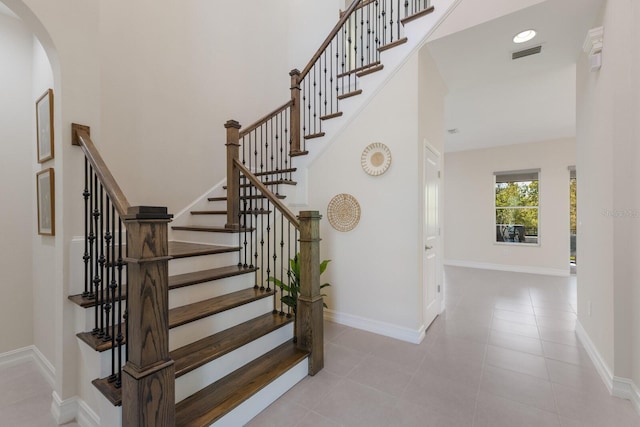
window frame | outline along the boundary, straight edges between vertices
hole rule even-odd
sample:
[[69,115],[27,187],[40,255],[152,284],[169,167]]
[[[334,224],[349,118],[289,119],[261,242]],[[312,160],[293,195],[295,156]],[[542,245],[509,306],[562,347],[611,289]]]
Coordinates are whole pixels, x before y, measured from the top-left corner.
[[[526,169],[506,171],[497,171],[493,173],[493,185],[492,189],[493,193],[493,243],[496,245],[501,245],[527,247],[537,247],[541,246],[541,218],[540,195],[541,169],[537,168],[538,169]],[[537,237],[536,242],[520,242],[498,241],[497,233],[498,229],[497,216],[497,209],[537,209]],[[527,182],[516,180],[518,176],[523,176],[530,175],[532,174],[536,174],[538,183],[538,202],[537,206],[497,206],[496,192],[498,181],[498,177],[512,176],[515,178],[507,182]]]

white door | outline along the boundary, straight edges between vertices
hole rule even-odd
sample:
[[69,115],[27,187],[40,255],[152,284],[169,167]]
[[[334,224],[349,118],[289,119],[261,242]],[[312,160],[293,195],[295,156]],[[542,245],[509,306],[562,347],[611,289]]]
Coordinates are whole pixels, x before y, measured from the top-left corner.
[[441,289],[440,242],[439,207],[440,155],[425,144],[425,150],[424,211],[423,238],[424,249],[423,254],[423,297],[424,323],[426,329],[441,311],[442,294]]

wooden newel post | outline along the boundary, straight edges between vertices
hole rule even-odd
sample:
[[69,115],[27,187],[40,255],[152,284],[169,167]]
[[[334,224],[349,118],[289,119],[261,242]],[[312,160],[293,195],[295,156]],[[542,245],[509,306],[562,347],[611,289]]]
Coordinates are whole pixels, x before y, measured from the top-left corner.
[[122,401],[123,409],[123,427],[175,426],[175,394],[174,390],[175,376],[174,362],[169,356],[168,321],[168,225],[172,218],[165,207],[151,207],[139,206],[129,208],[128,215],[122,216],[127,228],[128,300],[128,331],[127,340],[128,360],[123,369]]
[[294,69],[290,72],[291,80],[291,96],[292,104],[290,121],[291,127],[291,150],[290,155],[295,155],[301,152],[300,146],[301,134],[300,120],[301,116],[300,91],[301,93],[299,82],[300,70]]
[[296,316],[297,348],[310,352],[309,363],[309,375],[313,375],[320,371],[324,365],[323,326],[323,302],[320,290],[320,248],[319,223],[321,216],[318,211],[301,211],[298,217],[300,222],[300,290],[297,305]]
[[240,146],[239,139],[239,130],[241,126],[236,120],[229,120],[224,125],[227,131],[226,145],[227,149],[227,221],[224,228],[236,230],[240,228],[239,218],[240,210],[240,172],[238,168],[235,164],[234,160],[239,160],[239,150]]

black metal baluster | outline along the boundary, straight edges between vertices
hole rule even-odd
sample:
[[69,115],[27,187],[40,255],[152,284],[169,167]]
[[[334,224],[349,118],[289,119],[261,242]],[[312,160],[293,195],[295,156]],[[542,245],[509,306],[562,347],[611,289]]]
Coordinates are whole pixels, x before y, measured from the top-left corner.
[[382,44],[384,47],[387,43],[387,24],[386,15],[387,1],[389,0],[380,0],[383,2],[382,5],[381,17],[382,23]]
[[123,232],[122,221],[119,217],[118,222],[118,258],[117,262],[118,278],[118,300],[120,301],[118,305],[118,320],[116,341],[117,345],[117,359],[118,373],[114,379],[116,387],[119,388],[121,384],[121,368],[123,364],[122,355],[122,348],[124,339],[123,332],[122,318],[123,314],[122,309],[122,299],[123,277],[122,270],[124,265],[122,256],[123,250],[123,237],[122,239]]
[[112,307],[112,303],[110,289],[109,287],[111,282],[111,267],[110,258],[112,238],[111,227],[110,229],[111,222],[110,209],[111,203],[107,194],[106,198],[105,221],[105,233],[104,242],[106,251],[105,266],[105,274],[103,277],[104,283],[103,287],[104,299],[104,315],[105,319],[104,324],[104,333],[102,339],[103,342],[111,341],[110,326],[110,314]]
[[394,39],[394,17],[393,0],[391,0],[390,3],[390,43],[393,43]]
[[[112,203],[111,208],[111,228],[113,235],[113,243],[111,246],[111,250],[109,262],[111,273],[111,281],[109,286],[111,294],[111,301],[113,302],[113,306],[111,312],[111,374],[109,378],[109,382],[113,382],[116,378],[116,369],[115,364],[117,359],[116,355],[117,347],[116,338],[117,340],[116,321],[116,292],[118,287],[118,283],[116,279],[116,272],[117,264],[115,247],[116,248],[115,230],[116,214],[115,207]],[[122,304],[122,299],[117,299],[118,307]]]
[[[291,151],[291,146],[292,142],[288,130],[288,126],[291,122],[291,115],[292,111],[291,108],[287,108],[285,115],[285,140],[287,145],[286,148],[286,153],[284,156],[284,170],[289,168],[288,160],[290,155],[288,155]],[[291,172],[288,172],[289,180],[291,180]]]
[[[95,233],[94,228],[93,207],[95,192],[90,190],[89,207],[89,222],[90,228],[88,240],[89,244],[89,275],[88,280],[90,288],[89,293],[89,298],[95,298],[94,279],[94,251]],[[93,185],[94,175],[93,168],[90,168],[89,187],[91,189],[93,189]]]
[[93,188],[94,188],[93,195],[93,224],[95,235],[93,249],[93,258],[92,256],[94,274],[93,277],[93,291],[95,296],[94,317],[94,328],[92,332],[95,336],[99,334],[99,316],[100,306],[99,308],[100,291],[98,286],[100,281],[99,272],[99,238],[100,230],[98,226],[99,211],[98,210],[98,179],[95,173],[93,179],[94,183]]
[[97,337],[103,337],[105,332],[104,327],[104,297],[105,299],[104,290],[104,269],[105,265],[104,246],[104,219],[102,213],[104,210],[104,189],[101,183],[100,185],[99,208],[98,218],[99,216],[99,232],[98,237],[100,249],[99,263],[100,269],[100,277],[99,277],[97,294],[99,303],[100,326],[100,330]]
[[395,39],[399,40],[401,36],[401,32],[400,11],[400,0],[397,0],[397,25],[396,23],[397,31],[397,38]]
[[89,288],[90,275],[89,274],[89,262],[91,258],[89,254],[89,241],[90,237],[89,232],[90,214],[89,203],[89,199],[91,195],[88,185],[89,179],[89,161],[85,157],[84,176],[84,189],[83,193],[84,203],[84,252],[83,258],[84,264],[84,290],[82,294],[83,298],[89,298],[92,296]]
[[328,102],[326,94],[327,82],[327,52],[326,48],[323,54],[324,58],[324,65],[322,69],[324,76],[324,85],[321,84],[321,90],[320,95],[324,109],[324,113],[321,112],[320,116],[327,115],[328,111],[327,106],[328,106]]

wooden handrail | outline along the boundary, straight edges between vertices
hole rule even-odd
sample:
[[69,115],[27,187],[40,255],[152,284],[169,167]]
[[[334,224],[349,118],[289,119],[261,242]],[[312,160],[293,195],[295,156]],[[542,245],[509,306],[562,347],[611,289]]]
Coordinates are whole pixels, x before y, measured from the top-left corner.
[[246,128],[240,131],[240,138],[245,136],[278,114],[293,105],[293,100],[289,100],[288,102],[283,105],[279,107],[273,111]]
[[234,158],[234,164],[257,189],[268,198],[281,213],[293,224],[296,229],[300,230],[300,224],[297,217],[278,199],[275,196],[251,171],[238,160]]
[[97,175],[112,203],[116,209],[120,217],[124,217],[129,211],[130,205],[119,185],[109,170],[99,152],[90,138],[90,127],[76,124],[72,124],[72,144],[80,146],[88,159],[96,175]]
[[364,0],[354,0],[350,6],[343,14],[338,22],[334,27],[328,36],[313,56],[307,65],[300,74],[298,81],[302,81],[305,77],[310,71],[316,62],[329,45],[335,36],[342,27],[352,13],[353,11],[357,9],[359,5]]

